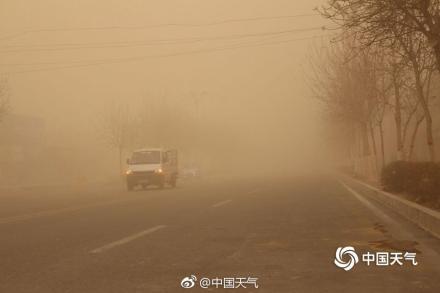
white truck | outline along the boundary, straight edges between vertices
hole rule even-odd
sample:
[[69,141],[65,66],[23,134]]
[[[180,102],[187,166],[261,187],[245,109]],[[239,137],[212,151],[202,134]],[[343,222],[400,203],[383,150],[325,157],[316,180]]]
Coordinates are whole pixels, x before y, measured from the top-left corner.
[[153,149],[142,149],[134,151],[129,159],[127,159],[127,163],[128,167],[126,173],[126,180],[127,188],[130,192],[134,187],[139,186],[146,188],[150,185],[154,185],[164,189],[165,184],[169,184],[172,188],[176,187],[178,175],[178,158],[176,150],[166,150],[158,148]]

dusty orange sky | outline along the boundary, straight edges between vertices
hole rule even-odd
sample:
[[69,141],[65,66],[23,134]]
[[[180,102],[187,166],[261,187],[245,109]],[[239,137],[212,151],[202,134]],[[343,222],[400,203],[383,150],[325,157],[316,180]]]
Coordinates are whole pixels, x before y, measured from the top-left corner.
[[[158,1],[86,0],[76,1],[42,0],[38,1],[2,0],[0,6],[0,72],[8,76],[12,94],[11,101],[14,112],[43,117],[48,125],[47,134],[59,142],[93,144],[94,130],[91,126],[98,112],[114,101],[124,101],[132,105],[151,96],[165,96],[167,100],[192,103],[194,96],[200,97],[204,111],[220,113],[226,118],[225,127],[239,126],[245,130],[239,135],[249,135],[249,139],[259,144],[263,140],[269,143],[307,149],[306,141],[316,144],[319,137],[317,119],[319,109],[309,93],[304,76],[307,65],[306,55],[313,39],[329,33],[318,29],[326,23],[318,16],[231,22],[213,25],[212,22],[260,17],[314,14],[313,9],[323,1],[276,1],[248,0],[238,1],[224,0]],[[230,38],[239,35],[255,35],[291,31],[285,34],[243,38]],[[173,40],[173,44],[147,45],[148,41]],[[175,40],[200,38],[206,41],[187,43]],[[97,60],[107,60],[109,64],[83,65]],[[194,54],[189,52],[219,49],[223,50]],[[250,47],[225,50],[221,48],[254,45]],[[171,23],[180,25],[174,26],[147,27]],[[80,48],[68,49],[63,48],[72,44]],[[262,42],[282,42],[278,44],[259,44]],[[200,26],[188,26],[188,24],[203,24]],[[163,57],[171,54],[179,56]],[[307,30],[291,32],[300,29]]]

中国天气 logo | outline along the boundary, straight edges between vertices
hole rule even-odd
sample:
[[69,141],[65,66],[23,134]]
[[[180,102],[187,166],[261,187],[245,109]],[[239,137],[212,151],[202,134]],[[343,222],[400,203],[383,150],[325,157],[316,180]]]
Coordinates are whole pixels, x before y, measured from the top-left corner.
[[[339,247],[336,251],[335,259],[334,262],[336,266],[343,269],[347,271],[351,270],[354,266],[356,264],[359,262],[359,258],[355,251],[354,247],[348,246],[346,247]],[[346,259],[344,262],[344,258]]]

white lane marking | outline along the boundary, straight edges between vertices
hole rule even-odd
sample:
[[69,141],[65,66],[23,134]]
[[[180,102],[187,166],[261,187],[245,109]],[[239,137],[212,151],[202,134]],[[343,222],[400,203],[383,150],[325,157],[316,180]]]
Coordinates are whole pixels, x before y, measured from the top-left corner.
[[157,231],[166,227],[165,225],[159,225],[152,228],[143,231],[121,239],[110,243],[98,248],[91,251],[90,252],[90,253],[95,254],[101,253],[111,249],[115,247],[123,245],[142,237]]
[[139,197],[140,198],[135,198],[119,200],[114,200],[110,201],[78,206],[58,209],[52,210],[47,210],[34,213],[8,217],[4,218],[0,218],[0,224],[4,224],[22,221],[41,217],[50,216],[63,213],[79,211],[79,210],[91,208],[103,206],[115,204],[127,202],[143,199]]
[[212,208],[216,208],[227,204],[233,201],[231,200],[227,200],[220,202],[213,205],[212,204]]
[[353,195],[362,203],[367,207],[372,210],[375,215],[379,217],[388,222],[393,223],[393,225],[397,225],[398,223],[392,219],[387,215],[383,212],[381,211],[377,208],[370,202],[357,192],[343,182],[339,181],[340,184]]

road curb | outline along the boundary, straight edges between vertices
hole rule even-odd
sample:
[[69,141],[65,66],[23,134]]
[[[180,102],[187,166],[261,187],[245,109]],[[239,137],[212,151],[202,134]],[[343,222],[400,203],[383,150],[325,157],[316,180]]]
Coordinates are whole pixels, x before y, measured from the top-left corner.
[[362,194],[390,208],[401,215],[436,237],[440,239],[440,212],[424,207],[418,204],[401,198],[393,194],[386,192],[359,180],[347,176],[343,176],[343,181],[347,183],[349,182],[351,187],[356,188],[362,192]]

